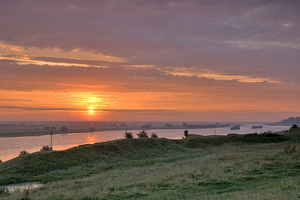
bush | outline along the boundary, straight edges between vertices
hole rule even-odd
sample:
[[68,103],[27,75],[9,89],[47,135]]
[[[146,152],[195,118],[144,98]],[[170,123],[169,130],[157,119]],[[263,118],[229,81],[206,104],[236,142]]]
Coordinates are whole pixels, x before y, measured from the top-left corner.
[[22,151],[20,151],[19,156],[21,156],[29,154],[29,152],[24,150]]
[[133,138],[133,136],[132,132],[127,132],[127,131],[124,133],[124,137],[129,139],[132,138]]
[[2,160],[0,158],[0,163],[2,163]]
[[142,130],[142,132],[141,130],[139,134],[137,134],[138,138],[148,138],[148,135],[146,131],[144,130]]
[[287,153],[295,153],[296,151],[296,146],[295,145],[291,146],[292,145],[288,145],[284,147],[284,152]]
[[187,137],[189,136],[188,131],[189,130],[185,130],[184,132],[184,136]]
[[151,135],[151,138],[158,138],[157,134],[153,132]]
[[44,146],[40,149],[42,151],[46,151],[51,150],[53,149],[49,146],[48,145]]

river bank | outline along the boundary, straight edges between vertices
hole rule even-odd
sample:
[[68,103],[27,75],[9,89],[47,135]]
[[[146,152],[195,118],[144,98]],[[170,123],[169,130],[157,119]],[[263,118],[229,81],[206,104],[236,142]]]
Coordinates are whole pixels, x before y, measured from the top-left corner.
[[[124,138],[124,130],[116,130],[112,131],[105,131],[81,133],[75,133],[59,134],[53,135],[52,140],[52,145],[54,150],[64,150],[76,146],[86,144],[90,144],[120,139]],[[5,161],[17,157],[22,150],[28,151],[30,153],[38,151],[45,145],[51,145],[51,137],[48,135],[44,135],[40,136],[34,136],[12,137],[6,137],[0,138],[0,160]],[[252,133],[256,132],[260,133],[269,131],[274,132],[286,130],[290,127],[284,126],[266,126],[262,129],[251,129],[252,124],[246,124],[239,130],[232,131],[229,127],[220,128],[212,129],[214,128],[200,129],[188,129],[190,134],[203,135],[226,135],[231,133],[242,134]],[[179,139],[184,136],[184,129],[152,129],[147,131],[150,135],[153,131],[157,134],[159,138]],[[141,129],[137,130],[127,130],[132,132],[135,138]]]

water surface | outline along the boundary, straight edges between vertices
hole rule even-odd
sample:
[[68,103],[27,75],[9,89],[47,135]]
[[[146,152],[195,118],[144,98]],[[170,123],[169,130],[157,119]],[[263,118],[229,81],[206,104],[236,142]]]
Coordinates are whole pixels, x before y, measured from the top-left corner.
[[[104,131],[89,133],[81,133],[59,134],[53,135],[53,150],[63,150],[80,145],[85,144],[91,144],[99,142],[102,142],[124,138],[124,133],[123,129],[118,131]],[[3,162],[18,156],[20,151],[25,150],[30,153],[38,151],[45,145],[50,145],[50,135],[45,135],[41,136],[12,137],[2,138],[0,136],[0,158]],[[204,129],[190,129],[188,134],[211,135],[226,135],[230,133],[244,134],[249,133],[257,132],[259,133],[269,131],[275,132],[277,131],[286,130],[290,127],[286,126],[271,126],[263,125],[263,129],[251,129],[252,124],[248,124],[241,126],[241,130],[237,130],[233,131],[228,127],[220,128],[212,129],[214,128]],[[183,133],[185,129],[156,129],[154,130],[147,130],[149,137],[153,131],[161,138],[178,139],[183,137]],[[138,132],[139,134],[139,130],[134,130],[131,131],[136,139],[137,135]]]

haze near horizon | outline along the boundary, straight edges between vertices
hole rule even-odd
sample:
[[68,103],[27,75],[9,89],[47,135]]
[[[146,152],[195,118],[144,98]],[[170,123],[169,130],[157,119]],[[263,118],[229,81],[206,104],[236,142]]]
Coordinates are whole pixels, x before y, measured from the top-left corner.
[[73,121],[239,121],[278,121],[291,116],[300,116],[300,72],[299,68],[300,58],[300,2],[295,0],[287,1],[208,1],[204,0],[164,1],[109,0],[97,1],[17,1],[0,1],[0,121]]

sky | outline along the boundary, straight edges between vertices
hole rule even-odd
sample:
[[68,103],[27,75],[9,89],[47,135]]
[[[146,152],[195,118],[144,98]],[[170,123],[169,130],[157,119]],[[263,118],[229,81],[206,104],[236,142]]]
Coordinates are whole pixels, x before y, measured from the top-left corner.
[[293,116],[300,116],[300,0],[187,0],[183,1],[163,0],[44,0],[18,0],[12,1],[0,0],[0,121],[82,121],[253,121],[276,121]]

